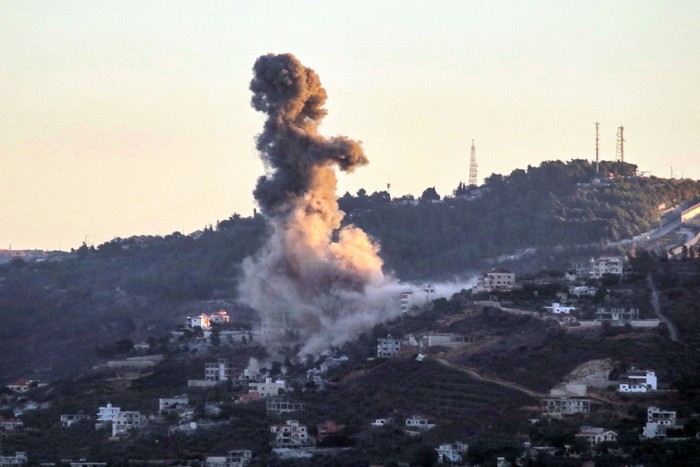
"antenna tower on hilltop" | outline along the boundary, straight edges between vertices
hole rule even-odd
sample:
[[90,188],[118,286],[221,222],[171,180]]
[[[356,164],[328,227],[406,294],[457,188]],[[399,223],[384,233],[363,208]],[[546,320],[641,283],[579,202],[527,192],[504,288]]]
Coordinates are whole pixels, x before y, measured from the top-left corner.
[[599,172],[599,122],[596,122],[595,125],[596,130],[595,135],[595,148],[596,168],[596,173],[595,178],[598,178]]
[[619,125],[617,132],[616,160],[620,162],[624,162],[624,143],[625,141],[623,135],[624,127]]
[[470,160],[469,179],[469,186],[477,186],[477,171],[476,152],[474,142],[472,139],[471,152]]

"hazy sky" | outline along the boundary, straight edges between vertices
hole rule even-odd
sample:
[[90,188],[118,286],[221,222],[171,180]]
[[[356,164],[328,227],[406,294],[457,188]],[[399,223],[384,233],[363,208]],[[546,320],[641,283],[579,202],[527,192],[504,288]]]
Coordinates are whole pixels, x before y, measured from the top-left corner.
[[260,54],[290,52],[318,73],[329,96],[322,132],[328,136],[340,134],[362,141],[371,164],[341,179],[339,191],[382,190],[391,182],[391,195],[419,194],[431,185],[443,196],[467,179],[470,141],[476,140],[479,179],[552,159],[594,158],[594,121],[601,121],[601,158],[614,159],[616,127],[625,126],[625,160],[655,175],[700,178],[700,1],[588,1],[258,1],[0,1],[0,248],[70,249],[84,242],[98,244],[118,236],[194,231],[236,212],[249,216],[255,206],[251,192],[264,168],[253,148],[264,117],[251,109],[249,85],[254,61]]

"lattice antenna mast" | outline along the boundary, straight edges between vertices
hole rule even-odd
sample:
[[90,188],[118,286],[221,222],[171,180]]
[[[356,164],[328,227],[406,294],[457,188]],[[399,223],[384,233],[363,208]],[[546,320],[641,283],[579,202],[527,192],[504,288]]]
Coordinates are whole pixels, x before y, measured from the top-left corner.
[[595,135],[595,147],[596,167],[596,178],[598,178],[599,174],[599,122],[596,122],[595,125],[596,130]]
[[469,181],[469,186],[477,186],[477,171],[476,152],[474,142],[474,140],[472,140],[470,160]]
[[625,142],[623,134],[624,130],[624,126],[619,126],[617,132],[616,160],[624,163],[624,142]]

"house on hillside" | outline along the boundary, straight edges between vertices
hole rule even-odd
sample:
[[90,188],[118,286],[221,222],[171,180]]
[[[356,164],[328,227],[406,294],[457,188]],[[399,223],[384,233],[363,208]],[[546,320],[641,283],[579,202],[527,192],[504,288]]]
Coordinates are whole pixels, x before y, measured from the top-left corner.
[[630,308],[628,309],[623,307],[611,308],[599,307],[595,314],[595,321],[600,322],[608,321],[613,325],[623,325],[629,322],[639,320],[639,308]]
[[406,432],[420,432],[429,430],[435,427],[436,425],[434,421],[420,415],[414,415],[405,420]]
[[193,317],[187,317],[189,326],[193,328],[199,327],[203,330],[211,328],[211,322],[208,316],[204,313]]
[[657,378],[654,371],[648,370],[639,370],[632,368],[630,371],[620,376],[620,382],[618,386],[618,392],[625,393],[642,393],[657,390]]
[[37,386],[38,381],[34,380],[31,380],[24,378],[18,380],[13,383],[7,385],[6,387],[14,392],[19,393],[24,393],[28,391],[32,388]]
[[0,429],[7,431],[12,431],[18,429],[23,428],[23,424],[22,420],[15,418],[7,419],[1,416],[0,417]]
[[226,359],[218,359],[218,361],[205,363],[205,380],[218,382],[221,381],[226,381],[238,379],[242,376],[243,371],[235,365]]
[[568,418],[580,414],[585,414],[590,413],[590,400],[583,398],[555,397],[550,398],[543,398],[541,401],[541,408],[543,416],[551,418]]
[[393,423],[393,419],[391,418],[377,418],[379,419],[375,419],[371,422],[371,426],[376,427],[380,427]]
[[114,407],[110,402],[104,407],[98,407],[97,420],[99,422],[113,422],[116,416],[120,411],[120,407]]
[[81,421],[85,420],[89,420],[91,419],[90,415],[84,414],[60,414],[60,422],[63,427],[69,427]]
[[218,324],[218,325],[230,323],[230,318],[227,312],[223,309],[219,311],[214,313],[209,316],[210,324]]
[[249,387],[251,392],[256,392],[263,398],[276,397],[285,392],[287,389],[286,380],[279,380],[273,381],[272,378],[266,378],[264,382],[255,382],[249,383]]
[[578,439],[586,441],[590,446],[594,446],[603,442],[609,442],[616,441],[618,436],[616,432],[599,427],[582,426],[579,431],[575,436]]
[[143,423],[143,418],[139,411],[121,411],[116,414],[112,423],[112,436],[114,437],[126,433],[131,430],[140,428]]
[[460,441],[457,441],[453,443],[442,444],[434,450],[438,453],[438,462],[446,464],[449,463],[462,463],[464,457],[467,453],[468,449],[468,445]]
[[241,450],[229,450],[226,457],[227,467],[244,467],[248,465],[252,462],[252,451],[247,449]]
[[576,306],[566,306],[556,302],[555,302],[550,306],[543,307],[548,311],[554,314],[569,314],[576,311]]
[[471,290],[474,294],[482,292],[503,291],[511,290],[515,285],[515,274],[503,268],[499,268],[487,273],[484,273],[478,277],[476,286]]
[[677,425],[677,416],[675,411],[669,411],[654,407],[648,407],[647,414],[647,421],[643,429],[642,436],[645,438],[666,438],[668,429],[683,428],[678,426]]
[[270,398],[266,400],[266,410],[268,415],[280,415],[284,413],[300,412],[304,411],[306,407],[304,403],[291,401],[277,398]]
[[598,257],[600,258],[591,259],[589,263],[590,272],[589,273],[590,277],[597,279],[602,278],[604,274],[623,275],[623,259],[620,257]]
[[382,358],[390,358],[396,355],[400,351],[401,345],[401,340],[392,338],[391,334],[388,334],[386,338],[381,338],[377,339],[377,357]]
[[310,444],[310,440],[306,425],[301,424],[296,420],[288,420],[283,424],[270,425],[270,430],[273,435],[273,445],[276,447],[301,447]]

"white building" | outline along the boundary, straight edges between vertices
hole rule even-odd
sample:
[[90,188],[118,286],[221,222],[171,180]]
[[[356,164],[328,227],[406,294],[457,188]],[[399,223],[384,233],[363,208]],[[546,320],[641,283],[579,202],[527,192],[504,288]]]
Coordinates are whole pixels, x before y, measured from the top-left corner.
[[433,421],[419,415],[413,415],[413,416],[405,420],[406,429],[410,431],[426,431],[432,429],[437,425]]
[[270,429],[274,437],[273,444],[277,447],[297,447],[309,444],[309,440],[307,428],[306,426],[301,424],[296,420],[287,420],[285,424],[271,425]]
[[112,423],[112,437],[125,433],[130,430],[140,428],[142,425],[142,417],[139,411],[120,411],[115,417]]
[[437,448],[435,449],[438,455],[438,462],[445,463],[460,463],[463,461],[463,457],[467,452],[468,448],[468,444],[457,441],[456,443],[442,444]]
[[657,390],[657,378],[654,371],[648,370],[640,370],[632,369],[632,370],[624,374],[620,378],[620,382],[618,388],[618,392],[625,393],[642,393]]
[[599,280],[605,274],[623,275],[623,261],[621,257],[602,257],[590,260],[590,276]]
[[568,314],[576,311],[576,306],[566,306],[556,302],[555,302],[550,306],[546,306],[545,309],[555,314]]
[[371,422],[371,426],[376,427],[380,427],[393,423],[393,419],[391,418],[378,418],[380,419],[376,419]]
[[192,328],[199,327],[204,330],[205,329],[209,329],[211,326],[211,322],[209,318],[206,314],[202,313],[202,314],[192,317],[188,317],[189,324]]
[[223,309],[219,311],[211,314],[209,317],[210,324],[226,324],[230,322],[230,318],[228,314],[225,310],[223,310]]
[[395,356],[399,351],[401,347],[401,340],[397,339],[393,339],[389,333],[386,338],[381,338],[377,339],[377,357],[382,358],[389,358]]
[[594,446],[602,442],[607,442],[616,441],[618,436],[616,432],[599,427],[582,426],[579,431],[575,436],[580,439],[584,440],[592,446]]
[[273,382],[271,378],[266,378],[265,382],[257,382],[249,383],[249,387],[251,392],[257,392],[262,398],[275,397],[279,396],[281,392],[285,392],[287,388],[285,380],[277,380]]
[[675,411],[668,411],[654,407],[649,407],[647,413],[647,422],[643,428],[642,436],[646,438],[665,438],[666,436],[667,429],[676,426],[677,419]]
[[98,408],[97,419],[98,422],[113,422],[120,411],[120,407],[113,407],[111,403],[108,403],[107,406]]

